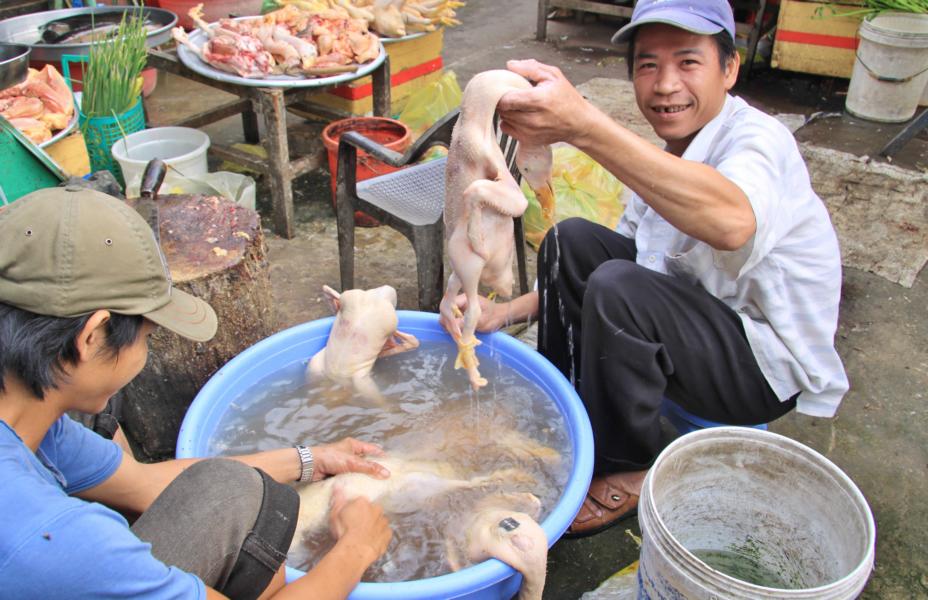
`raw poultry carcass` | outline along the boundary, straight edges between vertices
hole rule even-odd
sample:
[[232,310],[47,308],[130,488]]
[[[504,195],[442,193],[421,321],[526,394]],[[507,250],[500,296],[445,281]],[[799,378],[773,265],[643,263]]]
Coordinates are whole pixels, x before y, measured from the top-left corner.
[[[511,297],[513,283],[512,264],[514,245],[513,218],[521,216],[527,207],[526,198],[508,169],[494,130],[493,119],[498,101],[507,91],[530,88],[531,84],[519,75],[505,70],[493,70],[478,74],[467,85],[463,95],[459,118],[453,132],[447,161],[444,221],[448,252],[452,270],[440,308],[443,322],[456,341],[459,351],[455,367],[465,367],[475,390],[488,382],[479,374],[475,347],[479,343],[474,334],[481,312],[478,297],[478,285],[483,283],[502,296]],[[551,182],[552,154],[549,146],[535,147],[520,144],[516,156],[516,164],[542,204],[554,202]],[[462,288],[468,300],[462,329],[458,324],[456,298]]]
[[461,24],[456,18],[455,9],[464,6],[464,2],[456,0],[278,0],[279,4],[289,7],[295,7],[312,14],[317,14],[330,18],[334,13],[344,18],[364,20],[371,31],[387,37],[402,37],[412,33],[433,31],[442,26],[451,26]]
[[335,486],[341,487],[347,500],[365,496],[370,501],[380,503],[386,511],[394,513],[412,512],[446,494],[461,490],[497,487],[506,484],[529,486],[537,483],[534,477],[515,467],[501,469],[484,475],[464,476],[451,462],[393,456],[374,457],[375,462],[387,468],[391,474],[388,479],[376,479],[363,473],[345,473],[300,487],[299,492],[301,500],[296,534],[292,543],[295,547],[303,538],[319,532],[325,527],[332,491]]
[[455,17],[455,9],[465,5],[458,0],[373,0],[365,6],[372,13],[374,18],[372,28],[383,35],[391,37],[401,37],[413,33],[435,31],[437,27],[459,25],[460,23]]
[[218,69],[235,74],[244,78],[262,78],[272,73],[274,59],[257,38],[252,35],[219,25],[212,28],[202,20],[202,3],[188,13],[200,29],[204,31],[209,40],[200,48],[191,42],[183,28],[177,27],[172,30],[173,37],[178,42],[186,45],[205,62]]
[[323,377],[343,385],[350,385],[365,398],[387,405],[371,375],[374,364],[378,359],[414,349],[420,345],[415,336],[399,331],[396,310],[397,296],[394,287],[386,285],[369,290],[347,290],[340,294],[328,286],[322,286],[325,296],[336,317],[325,347],[312,357],[307,368],[307,375],[316,380]]
[[[548,551],[547,536],[536,520],[539,516],[540,504],[520,501],[519,496],[534,497],[529,494],[501,494],[485,498],[477,506],[472,516],[464,521],[465,537],[465,551],[469,562],[476,563],[493,557],[509,565],[524,576],[517,600],[541,600],[546,578],[546,564]],[[453,550],[449,549],[448,555],[453,566],[457,559]],[[519,503],[528,506],[523,510],[519,510]]]
[[10,124],[14,126],[35,144],[40,144],[51,139],[52,133],[45,122],[32,118],[28,117],[26,118],[15,118],[9,119]]
[[40,71],[30,68],[26,81],[0,92],[0,113],[18,127],[33,143],[41,143],[51,138],[54,131],[66,128],[73,117],[74,111],[73,97],[71,91],[58,71],[52,65],[47,65]]

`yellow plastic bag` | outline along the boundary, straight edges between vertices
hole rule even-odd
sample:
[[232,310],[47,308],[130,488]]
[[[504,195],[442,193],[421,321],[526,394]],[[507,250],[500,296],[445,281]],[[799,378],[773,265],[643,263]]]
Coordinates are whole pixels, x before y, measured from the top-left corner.
[[[553,149],[554,161],[552,176],[555,195],[555,220],[559,221],[572,217],[581,217],[612,229],[616,227],[624,209],[620,196],[624,186],[613,175],[583,152],[569,145],[559,145]],[[526,239],[533,248],[538,248],[550,225],[542,217],[540,205],[524,179],[520,185],[529,203],[523,218]]]
[[412,139],[416,139],[437,121],[461,104],[462,92],[453,71],[446,71],[440,78],[410,96],[403,110],[397,118],[411,129]]

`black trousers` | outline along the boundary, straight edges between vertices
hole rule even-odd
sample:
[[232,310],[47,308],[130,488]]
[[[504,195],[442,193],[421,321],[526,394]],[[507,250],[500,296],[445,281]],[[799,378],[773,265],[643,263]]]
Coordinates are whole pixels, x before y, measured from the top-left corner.
[[661,435],[660,410],[665,396],[696,416],[731,425],[754,425],[775,420],[795,407],[795,397],[782,403],[775,395],[756,362],[737,313],[702,288],[637,265],[635,242],[603,226],[577,218],[563,221],[544,238],[538,257],[539,297],[539,323],[538,350],[571,379],[583,401],[592,424],[596,454],[595,471],[599,474],[648,468],[667,442]]

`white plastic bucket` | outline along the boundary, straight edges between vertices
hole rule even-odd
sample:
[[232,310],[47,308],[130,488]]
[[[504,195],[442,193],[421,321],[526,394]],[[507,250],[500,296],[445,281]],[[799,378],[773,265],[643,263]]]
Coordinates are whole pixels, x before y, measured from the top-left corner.
[[112,147],[112,154],[121,167],[127,187],[134,182],[137,186],[147,162],[157,157],[174,169],[168,169],[164,186],[170,185],[172,179],[182,176],[186,177],[204,175],[208,173],[207,153],[210,143],[208,135],[196,129],[183,127],[159,127],[145,130],[131,134],[115,142]]
[[[643,539],[639,569],[639,598],[811,599],[826,600],[855,599],[865,585],[873,567],[875,544],[875,525],[868,503],[853,482],[836,466],[821,455],[796,441],[770,432],[740,427],[722,427],[697,431],[678,438],[660,454],[644,482],[638,513]],[[698,556],[729,572],[740,574],[736,578],[712,567]]]
[[871,20],[862,21],[859,29],[860,39],[846,101],[846,109],[851,114],[865,119],[883,122],[903,122],[909,120],[915,113],[921,97],[928,83],[928,15],[924,14],[889,12],[880,14]]

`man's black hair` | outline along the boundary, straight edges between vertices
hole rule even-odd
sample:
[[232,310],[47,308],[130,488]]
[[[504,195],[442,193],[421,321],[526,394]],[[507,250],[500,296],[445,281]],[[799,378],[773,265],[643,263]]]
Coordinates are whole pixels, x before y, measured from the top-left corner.
[[[0,392],[5,391],[4,377],[8,374],[19,378],[37,398],[43,399],[47,390],[57,388],[59,378],[64,374],[63,367],[68,364],[77,364],[78,352],[75,342],[77,337],[88,321],[91,315],[72,318],[63,318],[38,315],[0,302]],[[132,316],[112,313],[105,325],[106,337],[104,351],[112,357],[117,356],[119,351],[136,340],[144,320],[143,316]]]
[[[723,73],[728,65],[729,61],[735,58],[737,50],[734,40],[727,31],[723,30],[711,36],[715,41],[718,53],[719,63]],[[635,28],[631,36],[628,41],[628,46],[626,58],[629,79],[634,79],[634,73],[635,44],[639,27]]]

